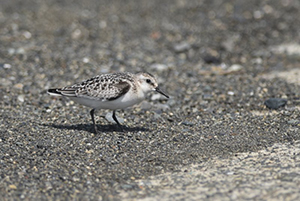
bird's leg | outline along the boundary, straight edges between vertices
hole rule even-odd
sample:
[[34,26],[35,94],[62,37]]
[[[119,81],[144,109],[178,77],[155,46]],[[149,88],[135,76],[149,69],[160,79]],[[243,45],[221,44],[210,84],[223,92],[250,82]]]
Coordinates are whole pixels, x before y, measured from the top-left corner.
[[114,120],[117,124],[121,131],[123,131],[123,129],[121,125],[117,119],[115,112],[117,111],[113,110],[113,115],[112,116]]
[[90,113],[92,120],[95,133],[96,134],[97,134],[97,130],[94,118],[94,115],[95,109],[92,109],[90,112]]

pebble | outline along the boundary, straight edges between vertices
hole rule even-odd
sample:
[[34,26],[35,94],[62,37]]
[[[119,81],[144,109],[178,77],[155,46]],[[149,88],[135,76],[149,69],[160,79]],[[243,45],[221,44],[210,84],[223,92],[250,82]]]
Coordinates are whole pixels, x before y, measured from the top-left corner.
[[152,64],[150,67],[151,69],[159,71],[164,71],[168,69],[168,66],[164,64]]
[[81,34],[82,36],[82,31],[79,29],[77,29],[73,31],[71,35],[72,37],[72,39],[76,39],[80,38]]
[[213,95],[209,94],[203,94],[203,99],[206,100],[212,100],[213,99]]
[[254,59],[253,59],[250,61],[254,64],[261,65],[263,62],[264,61],[260,58],[256,58]]
[[30,32],[26,31],[22,33],[24,34],[23,35],[26,39],[30,39],[32,36],[32,34]]
[[188,121],[184,121],[180,124],[187,126],[193,126],[195,124],[192,122]]
[[16,54],[19,54],[24,55],[26,52],[27,51],[23,48],[21,47],[16,50]]
[[13,48],[9,48],[8,50],[8,54],[11,55],[15,54],[16,50]]
[[18,101],[22,102],[22,104],[25,100],[25,96],[23,95],[19,95],[18,97]]
[[220,64],[221,63],[221,59],[215,56],[211,55],[205,55],[203,58],[204,62],[208,64]]
[[15,190],[17,189],[16,185],[11,184],[10,186],[9,184],[9,188]]
[[0,64],[0,66],[1,66],[5,69],[9,69],[13,66],[11,64],[5,63],[4,64]]
[[269,98],[271,99],[267,99],[264,103],[269,109],[277,109],[286,105],[287,101],[286,99],[280,98]]
[[233,96],[235,93],[232,91],[228,91],[227,94],[231,96]]
[[163,95],[156,93],[152,95],[151,98],[152,101],[159,100],[160,100],[162,96]]
[[186,51],[190,49],[191,47],[192,46],[188,43],[186,42],[182,42],[177,44],[175,46],[174,44],[174,49],[176,53],[181,53]]
[[291,125],[296,125],[300,124],[300,121],[295,119],[291,119],[293,120],[289,120],[287,123]]
[[87,57],[85,57],[82,59],[83,63],[89,63],[90,61],[91,60]]
[[244,66],[242,66],[238,64],[235,64],[231,65],[228,69],[228,71],[232,72],[239,71],[244,68],[242,67]]
[[21,90],[23,89],[24,85],[22,83],[18,83],[14,85],[14,88]]
[[11,80],[5,78],[1,78],[0,81],[0,85],[3,86],[8,87],[6,86],[11,86],[12,84]]
[[102,19],[99,23],[99,27],[102,29],[105,29],[107,26],[107,22],[103,20]]
[[299,56],[300,54],[300,45],[296,43],[290,43],[286,44],[282,44],[277,46],[271,47],[271,51],[272,51],[279,54],[297,55]]

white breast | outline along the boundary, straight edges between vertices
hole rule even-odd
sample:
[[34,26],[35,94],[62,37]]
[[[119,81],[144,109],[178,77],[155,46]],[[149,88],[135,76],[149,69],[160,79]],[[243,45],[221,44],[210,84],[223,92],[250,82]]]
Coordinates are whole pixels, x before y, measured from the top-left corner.
[[122,96],[117,99],[110,101],[104,101],[86,98],[84,97],[69,97],[76,102],[91,108],[100,109],[113,109],[111,110],[119,109],[123,109],[134,105],[139,103],[145,99],[145,95],[142,91],[138,90],[139,91],[133,91],[131,88],[126,94]]

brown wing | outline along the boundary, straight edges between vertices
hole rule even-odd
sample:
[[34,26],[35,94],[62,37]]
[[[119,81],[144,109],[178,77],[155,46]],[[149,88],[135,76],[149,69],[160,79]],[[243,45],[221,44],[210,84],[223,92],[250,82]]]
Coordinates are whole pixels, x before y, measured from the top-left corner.
[[82,97],[86,98],[99,100],[104,101],[114,100],[124,95],[129,91],[131,86],[128,82],[130,77],[126,74],[103,74],[92,78],[75,85],[56,90],[62,95],[72,97]]
[[86,83],[83,85],[75,85],[70,87],[66,87],[62,89],[58,89],[61,94],[62,95],[72,97],[83,97],[91,99],[95,99],[103,101],[107,101],[114,100],[122,96],[128,92],[130,88],[131,87],[129,83],[125,81],[121,81],[117,82],[113,81],[115,82],[97,84],[93,83]]
[[120,82],[114,85],[114,86],[116,93],[112,95],[109,98],[105,98],[110,101],[110,100],[114,100],[124,95],[129,91],[130,87],[131,87],[129,83],[125,81],[120,81]]

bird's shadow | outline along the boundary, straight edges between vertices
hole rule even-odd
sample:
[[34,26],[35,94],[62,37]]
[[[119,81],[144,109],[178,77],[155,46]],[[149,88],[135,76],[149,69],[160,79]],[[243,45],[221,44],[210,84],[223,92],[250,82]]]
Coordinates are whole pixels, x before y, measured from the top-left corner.
[[[133,127],[122,126],[122,131],[120,129],[117,124],[114,124],[110,125],[97,125],[98,134],[99,132],[132,132],[145,131],[149,131],[149,129],[142,127],[137,126]],[[72,125],[66,124],[57,124],[51,123],[53,124],[42,124],[42,126],[50,127],[59,129],[72,130],[86,131],[91,133],[95,133],[94,129],[92,124],[76,124]]]

